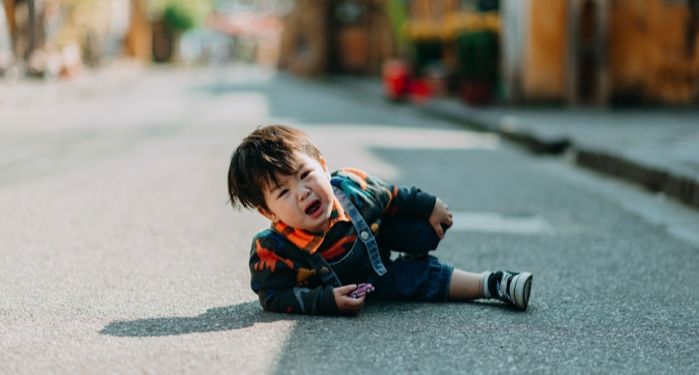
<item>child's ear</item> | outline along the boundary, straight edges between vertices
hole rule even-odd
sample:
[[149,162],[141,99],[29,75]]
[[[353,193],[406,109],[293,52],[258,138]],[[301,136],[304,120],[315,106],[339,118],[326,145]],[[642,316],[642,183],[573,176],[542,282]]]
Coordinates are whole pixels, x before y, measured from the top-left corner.
[[277,222],[278,220],[278,218],[272,212],[265,209],[261,207],[258,207],[257,210],[260,214],[264,216],[268,219],[273,222]]
[[325,172],[328,172],[327,162],[325,158],[322,156],[320,156],[320,163],[322,167]]

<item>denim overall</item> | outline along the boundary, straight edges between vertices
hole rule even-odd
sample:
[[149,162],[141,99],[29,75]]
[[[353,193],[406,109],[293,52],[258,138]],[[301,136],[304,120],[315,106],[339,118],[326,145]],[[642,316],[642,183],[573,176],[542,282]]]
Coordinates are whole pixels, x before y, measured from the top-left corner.
[[[349,284],[369,282],[375,286],[375,290],[367,298],[431,301],[442,301],[446,300],[453,267],[439,262],[435,257],[427,255],[427,251],[435,249],[439,240],[430,225],[424,220],[385,219],[381,227],[381,237],[378,242],[366,221],[343,191],[333,186],[334,193],[349,216],[356,231],[357,238],[350,251],[337,261],[328,262],[317,252],[309,256],[311,263],[325,285],[336,287]],[[390,260],[390,249],[409,253],[409,257],[403,256],[394,260]]]

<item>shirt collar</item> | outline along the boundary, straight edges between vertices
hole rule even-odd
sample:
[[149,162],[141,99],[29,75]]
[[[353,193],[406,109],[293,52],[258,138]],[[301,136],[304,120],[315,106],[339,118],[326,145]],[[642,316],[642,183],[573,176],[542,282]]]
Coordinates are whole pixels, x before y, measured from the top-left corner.
[[272,224],[273,229],[283,236],[298,248],[311,254],[315,253],[321,244],[326,234],[339,222],[347,222],[351,221],[349,217],[336,197],[333,197],[333,208],[331,212],[329,225],[326,231],[322,232],[311,232],[301,229],[294,228],[280,221]]

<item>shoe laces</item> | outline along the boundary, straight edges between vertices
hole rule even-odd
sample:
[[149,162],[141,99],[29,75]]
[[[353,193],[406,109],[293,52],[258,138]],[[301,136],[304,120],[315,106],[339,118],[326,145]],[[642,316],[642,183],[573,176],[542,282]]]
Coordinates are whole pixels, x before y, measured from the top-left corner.
[[501,278],[500,276],[499,281],[496,285],[498,294],[501,300],[509,303],[514,304],[515,302],[513,298],[508,291],[509,291],[509,287],[513,279],[516,275],[507,271],[501,271],[502,273]]

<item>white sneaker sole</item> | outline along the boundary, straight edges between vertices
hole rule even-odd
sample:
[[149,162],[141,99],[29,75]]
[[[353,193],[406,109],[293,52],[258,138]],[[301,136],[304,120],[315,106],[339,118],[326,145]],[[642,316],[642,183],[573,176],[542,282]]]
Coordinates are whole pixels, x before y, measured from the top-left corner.
[[527,272],[523,272],[516,276],[516,280],[511,286],[510,295],[513,297],[515,306],[521,309],[525,310],[528,306],[528,302],[531,290],[531,286],[533,277],[531,273]]

